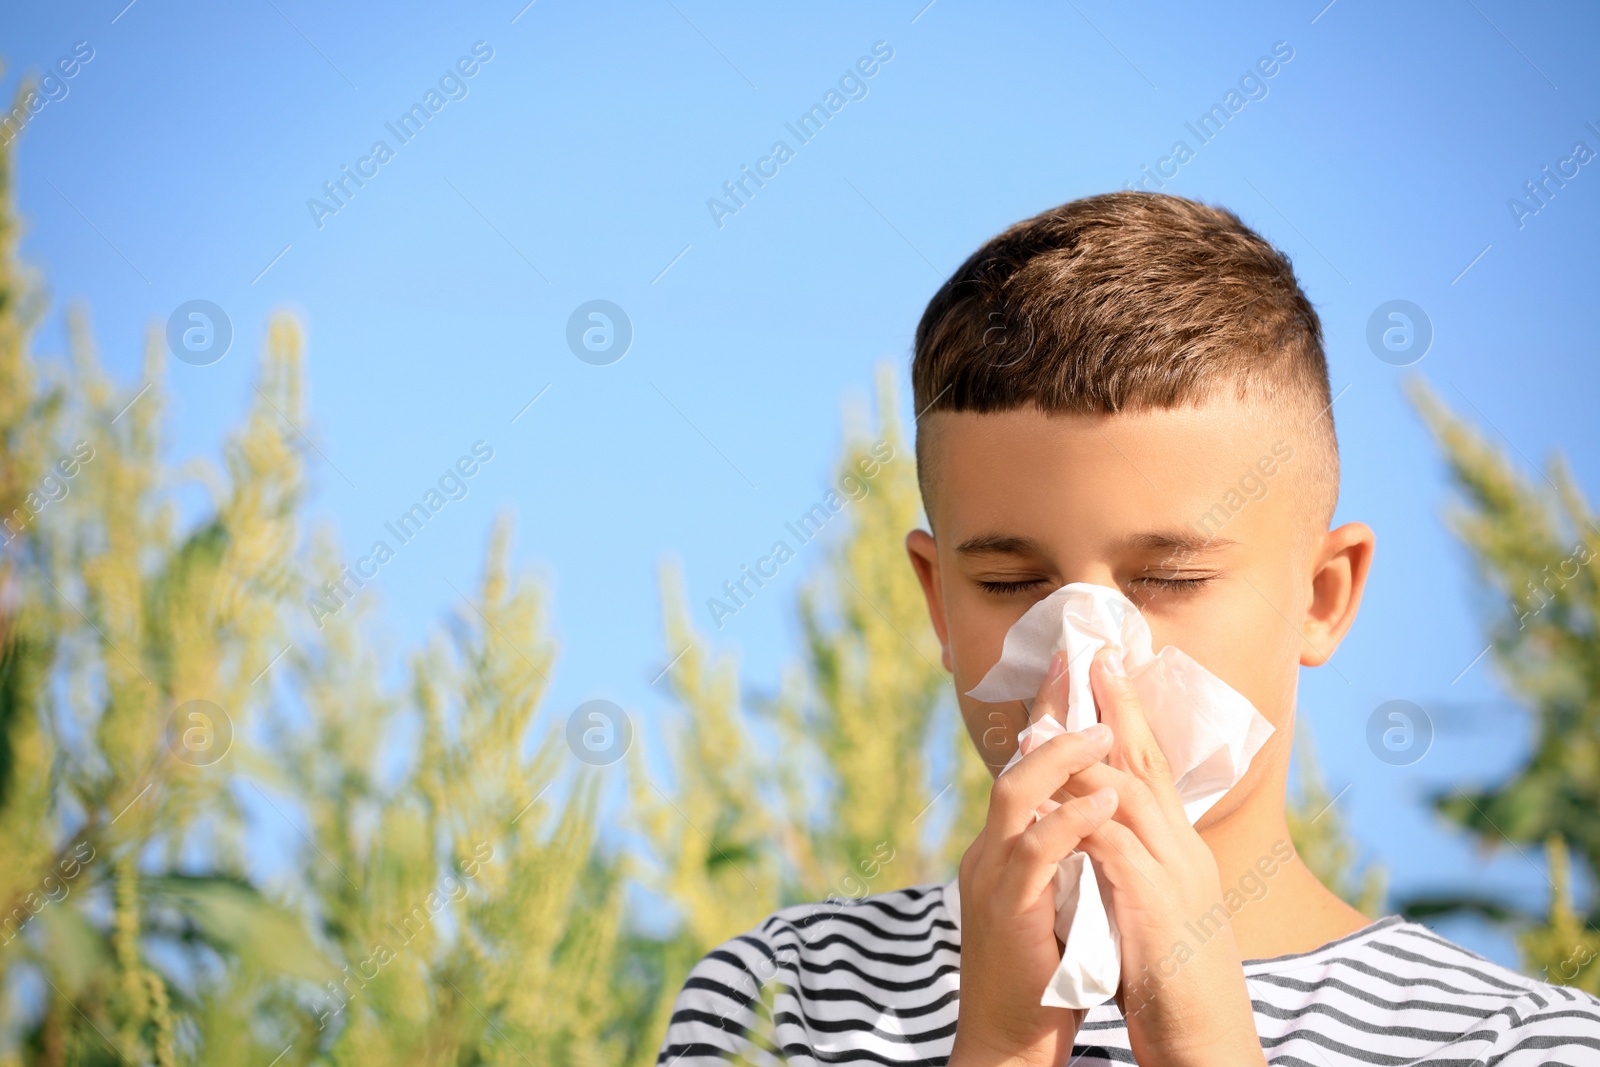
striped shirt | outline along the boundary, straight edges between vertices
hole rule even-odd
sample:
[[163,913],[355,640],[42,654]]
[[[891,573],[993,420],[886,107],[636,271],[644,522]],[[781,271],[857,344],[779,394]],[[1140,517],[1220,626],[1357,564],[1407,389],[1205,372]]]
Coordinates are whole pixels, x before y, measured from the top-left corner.
[[[697,963],[678,995],[657,1067],[705,1067],[733,1060],[751,1064],[871,1064],[943,1067],[952,1049],[959,998],[959,898],[955,881],[945,885],[922,885],[851,901],[793,906],[776,912],[755,929],[724,943]],[[1600,1065],[1600,999],[1572,989],[1539,982],[1492,963],[1395,914],[1313,951],[1243,963],[1261,1044],[1271,1064],[1317,1067],[1423,1064],[1468,1067],[1528,1067],[1547,1064]],[[1073,1062],[1133,1063],[1125,1022],[1113,1002],[1090,1009],[1076,1040]]]

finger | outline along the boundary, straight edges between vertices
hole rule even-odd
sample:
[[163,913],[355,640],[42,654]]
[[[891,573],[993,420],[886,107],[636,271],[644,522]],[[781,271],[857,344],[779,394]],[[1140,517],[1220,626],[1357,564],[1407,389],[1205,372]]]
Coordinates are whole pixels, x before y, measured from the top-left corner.
[[1053,882],[1058,864],[1080,846],[1081,841],[1103,826],[1116,813],[1117,793],[1110,789],[1099,789],[1084,797],[1073,797],[1029,828],[1017,839],[999,887],[1003,899],[1019,910],[1036,900]]
[[1137,892],[1147,887],[1156,887],[1165,883],[1163,866],[1129,827],[1115,820],[1107,820],[1080,841],[1078,847],[1094,861],[1110,882],[1113,888]]
[[1090,728],[1052,738],[1031,751],[997,779],[992,788],[986,827],[993,829],[995,842],[1010,842],[1034,822],[1034,813],[1071,776],[1095,764],[1105,756],[1111,745],[1110,730]]
[[1096,654],[1090,665],[1089,674],[1101,720],[1111,726],[1115,739],[1110,756],[1111,765],[1120,766],[1146,784],[1168,815],[1186,822],[1169,763],[1151,731],[1138,693],[1123,667],[1121,653],[1106,646]]
[[1146,784],[1129,772],[1105,763],[1097,763],[1072,775],[1056,794],[1058,799],[1063,796],[1081,798],[1098,789],[1111,788],[1119,795],[1116,820],[1134,832],[1152,855],[1163,863],[1180,855],[1181,845],[1175,831],[1179,825]]

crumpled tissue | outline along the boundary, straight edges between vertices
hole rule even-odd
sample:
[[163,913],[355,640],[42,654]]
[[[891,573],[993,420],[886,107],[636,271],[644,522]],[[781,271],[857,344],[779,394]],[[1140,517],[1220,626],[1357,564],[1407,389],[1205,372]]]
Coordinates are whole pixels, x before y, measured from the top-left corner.
[[[1150,628],[1136,606],[1113,587],[1073,582],[1059,588],[1033,606],[1007,631],[1000,660],[967,695],[984,702],[1022,701],[1029,712],[1056,650],[1069,653],[1066,725],[1047,715],[1029,724],[1018,736],[1019,747],[1002,774],[1036,746],[1061,733],[1082,730],[1098,721],[1087,669],[1095,653],[1106,644],[1122,652],[1124,666],[1139,696],[1153,736],[1169,764],[1191,826],[1237,782],[1274,729],[1247,699],[1173,645],[1153,654]],[[1064,947],[1061,960],[1041,998],[1041,1005],[1085,1010],[1113,998],[1120,980],[1120,938],[1110,911],[1109,882],[1102,884],[1086,854],[1076,851],[1059,863],[1054,886],[1055,932]],[[1036,820],[1060,805],[1048,799],[1036,812]]]

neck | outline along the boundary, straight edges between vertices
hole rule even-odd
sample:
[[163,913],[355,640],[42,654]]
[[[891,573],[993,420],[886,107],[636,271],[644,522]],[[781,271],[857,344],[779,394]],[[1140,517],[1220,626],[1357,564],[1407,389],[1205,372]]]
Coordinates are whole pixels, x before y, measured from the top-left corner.
[[1242,958],[1259,959],[1309,951],[1367,926],[1372,920],[1330,891],[1304,863],[1292,843],[1285,815],[1287,759],[1270,761],[1277,771],[1270,780],[1258,782],[1239,803],[1213,821],[1203,819],[1199,832],[1216,859],[1224,902],[1232,913],[1231,924]]

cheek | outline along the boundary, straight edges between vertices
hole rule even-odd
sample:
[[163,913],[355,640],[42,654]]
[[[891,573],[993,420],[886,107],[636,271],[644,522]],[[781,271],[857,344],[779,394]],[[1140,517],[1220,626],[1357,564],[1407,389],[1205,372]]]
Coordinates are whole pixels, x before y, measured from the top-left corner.
[[1299,634],[1285,618],[1295,618],[1280,590],[1252,575],[1249,582],[1235,577],[1182,610],[1148,614],[1155,651],[1171,643],[1247,698],[1275,727],[1282,726],[1292,708],[1298,670]]
[[979,703],[963,696],[959,698],[961,710],[967,733],[974,750],[993,775],[997,775],[1017,750],[1017,736],[1027,724],[1025,712],[1019,704],[1001,705]]
[[1006,633],[1034,601],[1019,596],[1005,600],[989,597],[976,590],[946,591],[946,622],[954,685],[960,695],[974,687],[1000,658]]
[[1017,735],[1027,724],[1026,710],[1017,702],[1002,704],[983,703],[966,696],[966,691],[976,686],[1000,658],[1006,633],[1033,603],[1032,599],[1020,597],[1001,602],[976,594],[966,594],[947,600],[948,637],[952,668],[952,683],[972,745],[994,774],[1003,767],[1017,747]]

